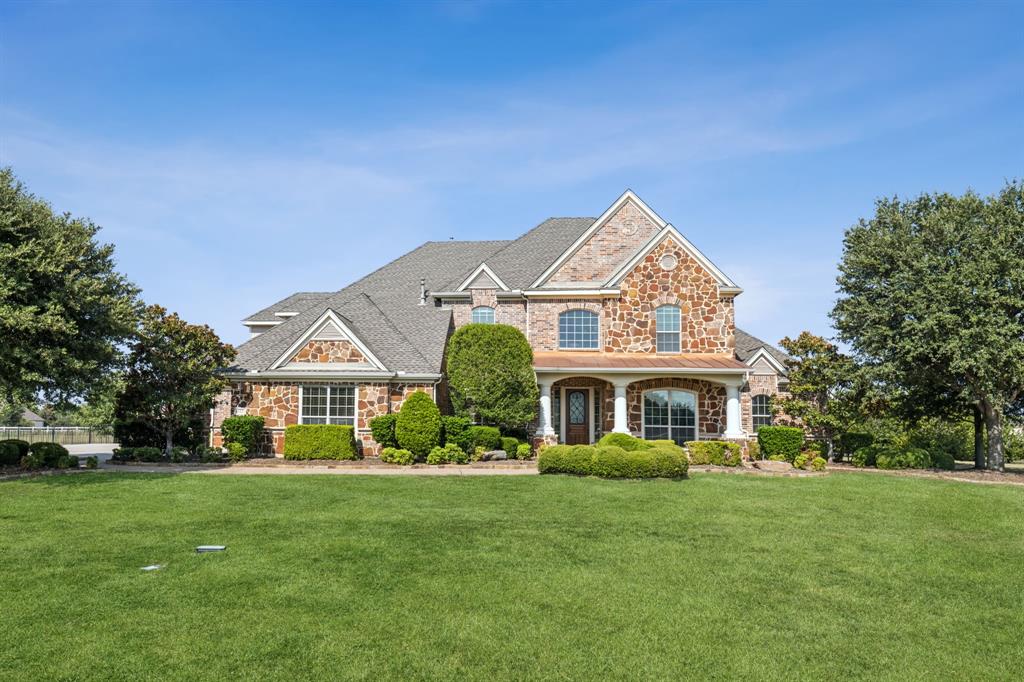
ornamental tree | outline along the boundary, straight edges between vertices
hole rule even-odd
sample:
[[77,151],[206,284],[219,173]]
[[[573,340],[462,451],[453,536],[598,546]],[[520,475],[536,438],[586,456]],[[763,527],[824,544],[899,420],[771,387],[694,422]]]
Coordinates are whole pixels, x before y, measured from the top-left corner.
[[189,325],[176,314],[168,314],[164,308],[154,305],[145,309],[128,356],[123,390],[119,397],[116,411],[120,420],[147,424],[163,438],[166,454],[170,455],[175,433],[189,426],[197,414],[209,409],[225,383],[216,373],[216,369],[226,367],[235,357],[235,348],[222,342],[208,325]]
[[88,220],[55,213],[48,203],[28,193],[9,168],[0,169],[0,354],[0,392],[8,403],[33,403],[38,396],[55,403],[86,395],[122,360],[122,343],[131,336],[139,313],[138,289],[114,270],[113,247],[96,242],[98,227]]
[[451,400],[456,414],[472,418],[477,421],[509,428],[521,427],[535,418],[539,395],[533,365],[532,350],[526,338],[517,328],[507,325],[478,323],[463,326],[454,333],[449,344],[447,367]]
[[793,359],[789,363],[789,396],[778,402],[784,413],[797,419],[827,446],[828,461],[833,461],[835,439],[855,422],[863,390],[859,377],[859,369],[853,358],[841,353],[836,345],[805,330],[795,339],[785,338],[779,343]]
[[886,199],[877,202],[875,216],[847,230],[838,280],[840,297],[831,315],[842,339],[850,343],[858,358],[877,368],[902,388],[909,399],[925,400],[937,391],[977,409],[987,431],[987,468],[1004,469],[1003,416],[1024,394],[1024,184],[1010,181],[999,194],[985,199],[970,191],[959,198],[948,194],[924,195],[912,200]]

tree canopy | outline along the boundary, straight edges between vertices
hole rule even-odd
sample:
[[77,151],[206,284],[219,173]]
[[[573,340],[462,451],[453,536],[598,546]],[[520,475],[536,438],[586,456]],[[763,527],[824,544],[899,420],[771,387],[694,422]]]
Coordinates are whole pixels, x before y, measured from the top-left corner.
[[450,340],[447,363],[451,401],[456,413],[485,423],[511,428],[521,427],[535,419],[539,395],[533,365],[532,349],[522,332],[509,325],[476,323],[463,326],[456,331]]
[[163,437],[168,455],[173,444],[174,434],[194,420],[196,415],[212,407],[214,399],[225,383],[215,371],[226,366],[235,358],[235,348],[222,342],[208,325],[189,325],[176,314],[168,314],[164,308],[154,305],[145,309],[129,353],[123,391],[118,398],[117,413],[119,420],[146,423]]
[[1002,470],[1004,459],[1002,429],[1004,412],[1019,403],[1024,392],[1024,184],[1010,181],[999,194],[985,199],[970,191],[959,198],[948,194],[924,195],[906,202],[895,198],[878,201],[873,219],[862,220],[846,233],[838,280],[840,295],[832,314],[841,339],[850,343],[858,358],[899,387],[905,403],[923,402],[925,412],[941,411],[956,403],[977,408],[984,420],[988,438],[987,467]]
[[0,389],[8,403],[32,403],[39,396],[58,402],[88,394],[106,374],[118,366],[122,357],[120,345],[132,334],[139,310],[138,289],[115,271],[112,246],[96,242],[98,227],[88,220],[55,213],[48,203],[29,194],[10,168],[0,169],[0,340]]

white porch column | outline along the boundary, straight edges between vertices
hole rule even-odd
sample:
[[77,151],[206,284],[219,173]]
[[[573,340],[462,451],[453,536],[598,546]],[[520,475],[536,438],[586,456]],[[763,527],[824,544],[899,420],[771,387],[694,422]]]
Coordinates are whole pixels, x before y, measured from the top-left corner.
[[614,421],[613,432],[618,433],[630,433],[628,426],[627,413],[627,404],[626,393],[628,384],[623,382],[618,382],[614,384]]
[[551,436],[555,435],[552,425],[551,398],[551,391],[552,387],[551,383],[539,383],[540,393],[540,419],[536,436]]
[[727,393],[726,416],[726,427],[724,437],[729,438],[741,438],[744,436],[741,425],[740,394],[740,384],[728,384],[726,387]]

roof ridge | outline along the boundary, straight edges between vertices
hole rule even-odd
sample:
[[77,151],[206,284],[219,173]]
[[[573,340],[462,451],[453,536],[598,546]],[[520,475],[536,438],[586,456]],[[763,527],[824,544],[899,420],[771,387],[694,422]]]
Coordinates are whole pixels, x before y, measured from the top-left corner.
[[427,241],[423,243],[411,250],[394,259],[383,264],[374,270],[338,290],[332,293],[338,294],[361,283],[362,282],[378,272],[400,260],[409,256],[422,248],[427,244],[432,242]]

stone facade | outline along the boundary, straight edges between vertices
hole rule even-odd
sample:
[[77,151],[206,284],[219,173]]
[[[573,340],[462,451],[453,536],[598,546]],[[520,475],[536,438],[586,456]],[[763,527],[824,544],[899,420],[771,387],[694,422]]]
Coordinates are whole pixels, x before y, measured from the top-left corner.
[[308,363],[366,363],[367,359],[351,341],[345,340],[311,340],[292,357],[291,362]]
[[[216,447],[223,445],[219,426],[227,416],[242,414],[264,417],[265,437],[262,453],[281,455],[283,451],[285,427],[299,423],[299,386],[296,382],[263,381],[259,382],[237,382],[217,396],[211,416],[211,444]],[[356,438],[366,455],[378,454],[378,445],[371,439],[369,423],[373,417],[391,412],[397,412],[406,398],[419,389],[434,397],[434,386],[430,384],[396,383],[379,382],[356,384]]]
[[[733,297],[720,295],[716,279],[670,237],[653,249],[622,281],[622,297],[607,300],[603,349],[608,352],[656,352],[655,335],[655,310],[662,305],[674,305],[680,307],[682,352],[733,354],[735,346]],[[674,267],[666,269],[673,261]]]
[[577,282],[600,283],[607,279],[644,244],[654,237],[661,228],[648,217],[644,212],[631,202],[627,202],[593,234],[581,248],[563,264],[549,279],[550,284],[564,284]]
[[655,378],[632,383],[627,388],[627,408],[629,430],[639,437],[642,433],[643,423],[643,393],[648,390],[661,389],[682,389],[695,393],[697,400],[697,414],[699,430],[699,439],[710,439],[717,438],[725,431],[726,415],[726,386],[702,380],[686,378]]

